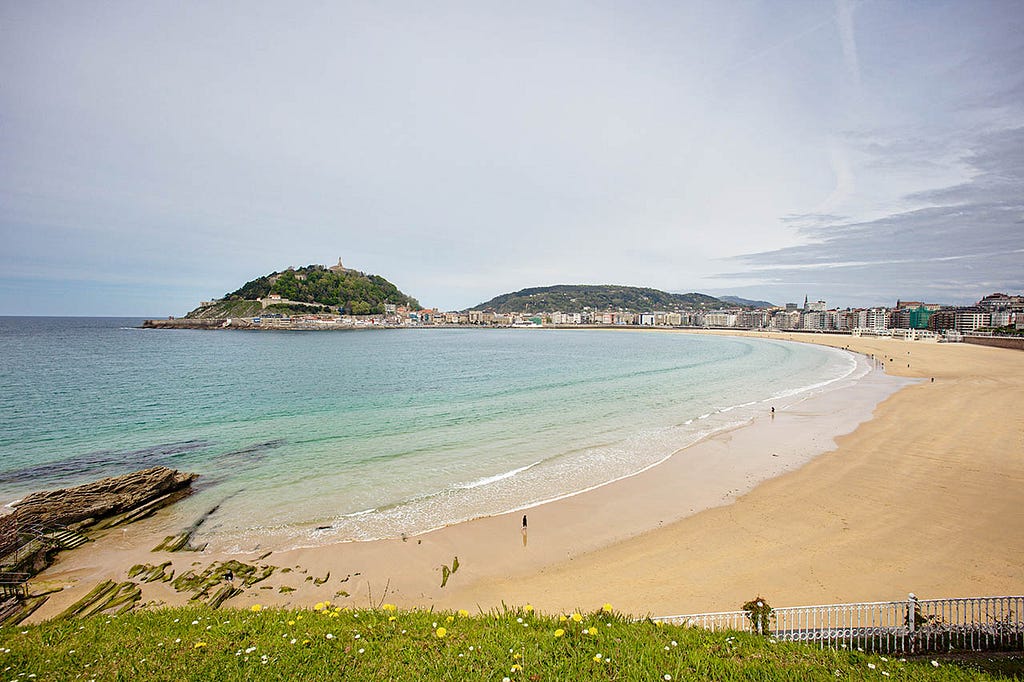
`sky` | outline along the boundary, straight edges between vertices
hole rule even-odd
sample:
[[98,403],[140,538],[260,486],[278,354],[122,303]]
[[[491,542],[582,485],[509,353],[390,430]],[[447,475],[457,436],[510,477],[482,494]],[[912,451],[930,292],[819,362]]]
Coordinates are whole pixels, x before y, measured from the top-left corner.
[[1024,291],[1024,3],[938,0],[527,2],[129,2],[0,2],[0,314],[177,316],[260,275],[294,266],[337,263],[386,277],[426,306],[457,311],[520,288],[560,284],[622,284],[786,302],[822,300],[835,307],[893,305],[897,298],[963,305],[995,291]]

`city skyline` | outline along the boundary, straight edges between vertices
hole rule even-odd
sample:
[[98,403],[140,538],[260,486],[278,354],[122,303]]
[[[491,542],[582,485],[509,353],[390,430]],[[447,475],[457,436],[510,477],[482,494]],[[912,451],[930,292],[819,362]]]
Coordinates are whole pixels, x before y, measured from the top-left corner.
[[991,293],[1024,291],[1024,80],[1024,14],[1011,2],[896,4],[839,0],[833,3],[655,3],[639,6],[482,6],[458,3],[417,6],[272,4],[241,14],[225,3],[181,4],[9,4],[0,9],[0,58],[10,74],[0,104],[0,236],[0,314],[179,315],[261,274],[345,255],[346,265],[388,278],[426,306],[458,311],[525,286],[610,283],[767,300],[780,305],[810,296],[843,307],[889,305],[900,297],[959,306]]

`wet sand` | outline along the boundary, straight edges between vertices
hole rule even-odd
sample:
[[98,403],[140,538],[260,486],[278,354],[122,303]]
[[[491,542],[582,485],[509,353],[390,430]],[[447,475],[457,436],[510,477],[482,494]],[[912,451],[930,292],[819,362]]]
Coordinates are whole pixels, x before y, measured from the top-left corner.
[[[346,543],[270,554],[258,562],[284,568],[225,605],[246,607],[252,604],[308,606],[325,599],[361,607],[386,601],[405,607],[485,609],[529,602],[542,611],[596,608],[607,601],[626,613],[659,615],[733,609],[757,593],[780,605],[903,598],[909,590],[923,597],[1019,593],[1024,583],[1019,557],[1024,556],[1024,411],[1024,352],[978,346],[823,335],[792,335],[795,340],[828,344],[884,359],[888,376],[915,378],[894,392],[892,379],[872,373],[855,386],[779,407],[749,424],[693,445],[647,472],[583,494],[526,510],[530,525],[524,536],[519,512],[465,522],[416,537],[364,543]],[[162,537],[181,531],[180,519],[169,511],[122,529],[116,529],[83,548],[61,554],[56,564],[34,581],[38,586],[66,586],[33,616],[34,621],[55,616],[103,579],[124,580],[132,564],[172,562],[177,573],[231,557],[251,563],[271,548],[229,557],[213,552],[151,553]],[[189,598],[162,583],[145,584],[143,602],[176,604]],[[460,566],[441,589],[442,568],[457,556]]]

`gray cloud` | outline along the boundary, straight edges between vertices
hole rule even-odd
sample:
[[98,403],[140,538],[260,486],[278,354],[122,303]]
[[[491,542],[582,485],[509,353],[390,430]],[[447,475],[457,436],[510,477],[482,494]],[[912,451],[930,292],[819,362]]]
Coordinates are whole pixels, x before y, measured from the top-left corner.
[[[384,275],[428,305],[461,309],[508,290],[557,282],[617,282],[688,291],[749,284],[752,298],[799,298],[828,284],[835,297],[860,303],[873,276],[895,280],[925,263],[924,277],[944,264],[977,289],[1004,269],[1013,192],[1019,196],[1019,175],[1004,178],[1020,139],[981,140],[980,131],[1015,129],[1023,124],[1024,16],[1013,3],[984,0],[962,3],[794,2],[570,3],[261,3],[243,12],[230,0],[124,2],[0,2],[0,62],[8,66],[0,97],[0,314],[181,313],[260,274],[292,265],[335,261]],[[741,279],[715,278],[723,270],[745,270]],[[959,248],[975,257],[946,260]]]
[[[975,172],[969,181],[948,187],[913,193],[904,198],[908,204],[924,206],[861,222],[835,220],[830,216],[790,216],[789,221],[799,223],[798,232],[808,244],[739,256],[745,270],[726,273],[725,278],[762,279],[767,291],[793,290],[800,286],[812,288],[811,295],[826,296],[839,301],[881,303],[899,297],[922,297],[944,302],[966,302],[996,290],[1024,290],[1024,128],[1013,128],[979,136],[964,161]],[[878,144],[875,149],[892,149]]]

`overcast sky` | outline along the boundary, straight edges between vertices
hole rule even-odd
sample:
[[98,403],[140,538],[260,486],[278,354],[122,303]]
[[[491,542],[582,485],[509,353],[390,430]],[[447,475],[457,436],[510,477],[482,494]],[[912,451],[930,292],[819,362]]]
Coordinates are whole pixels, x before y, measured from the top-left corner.
[[271,270],[343,259],[347,266],[385,276],[426,305],[458,310],[519,288],[564,283],[615,283],[801,303],[805,294],[841,306],[892,304],[898,298],[957,303],[1024,286],[1024,2],[961,1],[665,2],[121,2],[31,0],[0,5],[0,314],[178,315]]

